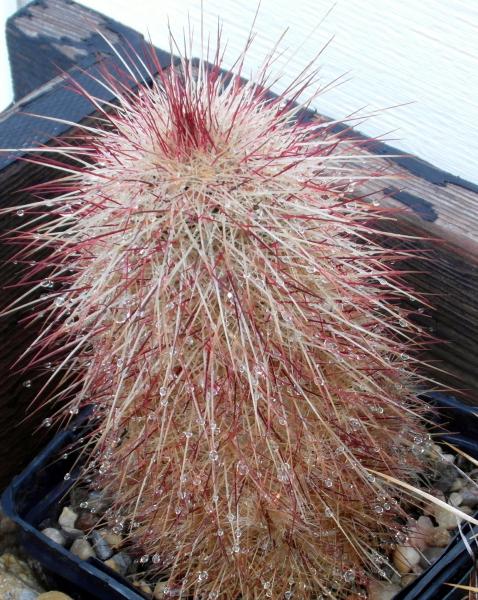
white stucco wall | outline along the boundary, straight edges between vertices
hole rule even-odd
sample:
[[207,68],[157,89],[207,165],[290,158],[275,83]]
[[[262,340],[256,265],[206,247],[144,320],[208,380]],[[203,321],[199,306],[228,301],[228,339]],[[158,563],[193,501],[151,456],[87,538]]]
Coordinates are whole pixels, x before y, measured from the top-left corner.
[[[249,57],[248,68],[254,69],[287,26],[289,31],[281,47],[290,49],[281,63],[288,78],[297,74],[330,38],[335,37],[320,59],[324,84],[348,71],[345,78],[350,80],[324,94],[314,106],[322,113],[340,119],[365,106],[363,114],[403,103],[413,103],[380,113],[357,128],[371,136],[382,135],[395,146],[424,158],[439,167],[478,183],[478,101],[478,1],[468,0],[338,0],[330,13],[332,0],[262,0],[255,28],[257,38]],[[199,35],[201,9],[201,0],[83,0],[83,4],[107,14],[151,36],[153,42],[164,48],[167,42],[167,16],[179,38],[189,18]],[[204,28],[215,34],[218,14],[223,22],[223,39],[228,41],[225,65],[230,64],[244,44],[258,4],[257,0],[204,0]],[[0,0],[4,12],[3,7],[14,3],[9,0]],[[0,98],[4,105],[7,99],[4,93]]]

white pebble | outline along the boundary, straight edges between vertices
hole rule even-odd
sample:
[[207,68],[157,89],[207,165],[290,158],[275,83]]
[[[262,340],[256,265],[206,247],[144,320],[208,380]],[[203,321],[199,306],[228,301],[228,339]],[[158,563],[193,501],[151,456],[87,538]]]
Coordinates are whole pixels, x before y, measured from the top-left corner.
[[58,522],[62,528],[68,528],[73,529],[77,518],[77,514],[69,507],[67,506],[63,508],[63,509],[58,520]]
[[445,529],[452,529],[456,528],[459,520],[452,511],[442,507],[436,506],[434,511],[434,515],[437,522],[439,526]]
[[452,506],[457,507],[461,505],[463,501],[463,495],[459,492],[452,492],[449,497],[449,502]]
[[451,493],[452,492],[459,491],[463,488],[465,484],[465,480],[462,478],[459,478],[455,479],[450,488]]
[[60,545],[63,546],[66,544],[66,539],[64,535],[58,530],[54,528],[50,527],[49,527],[42,530],[41,533],[47,537],[51,540]]
[[393,563],[397,570],[401,574],[405,574],[414,571],[414,567],[419,564],[420,560],[420,555],[418,551],[414,548],[410,546],[397,546],[393,554]]
[[429,530],[434,528],[433,524],[430,518],[425,516],[420,516],[418,521],[409,526],[408,533],[409,545],[418,550],[423,550],[427,546],[426,537]]
[[73,542],[70,551],[82,560],[86,560],[91,557],[95,557],[95,552],[89,542],[83,539],[78,539]]

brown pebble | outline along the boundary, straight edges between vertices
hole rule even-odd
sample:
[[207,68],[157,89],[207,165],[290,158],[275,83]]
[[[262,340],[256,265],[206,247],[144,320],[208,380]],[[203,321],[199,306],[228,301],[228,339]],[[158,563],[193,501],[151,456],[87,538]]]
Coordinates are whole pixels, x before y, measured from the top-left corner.
[[37,599],[38,600],[73,600],[70,596],[58,591],[51,591],[40,594]]
[[123,540],[122,536],[120,534],[116,534],[106,529],[103,529],[98,532],[102,535],[104,540],[108,543],[111,548],[115,549],[121,547]]
[[448,545],[451,539],[451,535],[448,530],[442,527],[434,527],[433,529],[426,532],[426,542],[428,546],[444,548]]
[[87,531],[92,530],[95,525],[97,521],[97,517],[90,513],[85,512],[80,515],[77,520],[75,524],[75,528],[80,529],[83,531]]

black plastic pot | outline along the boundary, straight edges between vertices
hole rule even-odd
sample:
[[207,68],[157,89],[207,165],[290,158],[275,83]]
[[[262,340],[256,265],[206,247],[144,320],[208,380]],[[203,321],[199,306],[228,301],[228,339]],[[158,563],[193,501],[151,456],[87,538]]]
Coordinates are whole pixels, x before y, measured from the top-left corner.
[[[457,600],[467,596],[467,592],[455,589],[445,584],[468,584],[468,578],[477,560],[472,557],[463,540],[462,535],[457,534],[445,550],[442,556],[430,567],[414,581],[395,596],[393,600]],[[446,428],[449,434],[442,435],[441,439],[454,445],[471,456],[478,459],[478,407],[465,405],[451,396],[436,393],[425,398],[433,405],[439,409],[439,420]],[[476,550],[477,545],[473,537],[478,535],[478,527],[467,525],[462,526],[462,533],[466,538],[471,549]],[[473,516],[478,519],[478,512]]]
[[[56,519],[60,511],[60,503],[74,482],[77,475],[74,465],[74,453],[66,460],[61,458],[64,452],[82,436],[87,428],[87,415],[83,415],[67,430],[59,432],[44,449],[19,476],[15,477],[11,484],[2,494],[1,502],[5,514],[19,525],[21,533],[21,543],[28,555],[40,562],[57,587],[77,600],[144,600],[144,596],[137,591],[126,579],[104,565],[103,561],[93,558],[83,561],[68,550],[43,535],[39,530],[39,524],[49,518]],[[71,474],[69,480],[64,479],[66,472]]]
[[[75,479],[75,471],[71,471],[71,478],[65,481],[64,476],[72,468],[74,456],[66,460],[59,458],[67,448],[84,433],[86,418],[82,417],[71,428],[58,434],[27,468],[22,474],[16,477],[2,495],[2,505],[6,514],[19,525],[22,535],[22,543],[27,553],[41,563],[58,581],[58,586],[78,600],[143,600],[143,596],[123,578],[96,559],[81,560],[70,552],[41,534],[38,528],[41,522],[50,517],[57,518],[60,503]],[[410,585],[395,596],[395,600],[455,600],[463,597],[463,592],[459,592],[443,584],[450,583],[465,583],[474,562],[459,534],[444,551],[441,558]],[[478,409],[464,405],[452,397],[441,394],[433,394],[426,399],[439,409],[439,418],[451,433],[442,436],[443,441],[448,441],[478,459]],[[472,536],[478,533],[478,528],[472,528],[467,525],[462,528],[472,547],[476,546]]]

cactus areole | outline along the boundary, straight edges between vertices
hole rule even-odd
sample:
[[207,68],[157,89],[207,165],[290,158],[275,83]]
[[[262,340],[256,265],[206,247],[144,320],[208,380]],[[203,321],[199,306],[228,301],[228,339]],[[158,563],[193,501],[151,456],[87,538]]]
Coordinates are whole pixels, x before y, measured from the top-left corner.
[[18,209],[13,237],[21,246],[16,259],[23,264],[27,291],[7,311],[30,308],[24,320],[41,322],[41,332],[24,361],[51,371],[49,386],[56,382],[46,427],[92,405],[95,426],[84,442],[86,460],[78,480],[102,491],[110,502],[109,527],[125,535],[143,563],[165,580],[164,595],[209,599],[348,598],[382,573],[387,545],[403,538],[404,516],[399,489],[386,482],[393,478],[414,486],[427,468],[424,407],[419,399],[416,350],[424,338],[410,318],[415,297],[403,282],[399,266],[406,254],[387,249],[380,222],[393,216],[370,196],[362,196],[353,188],[374,180],[379,191],[384,173],[373,171],[359,142],[336,132],[324,120],[299,118],[318,93],[313,71],[304,71],[277,97],[267,92],[273,53],[249,82],[241,78],[245,51],[227,76],[221,70],[221,51],[211,59],[192,62],[184,54],[174,68],[164,69],[150,60],[159,76],[142,78],[149,65],[137,57],[123,58],[123,70],[105,75],[104,85],[115,94],[115,102],[103,104],[89,96],[98,113],[70,145],[65,139],[50,151],[64,158],[54,161],[48,151],[34,159],[61,172],[61,177],[34,191],[40,198]]

